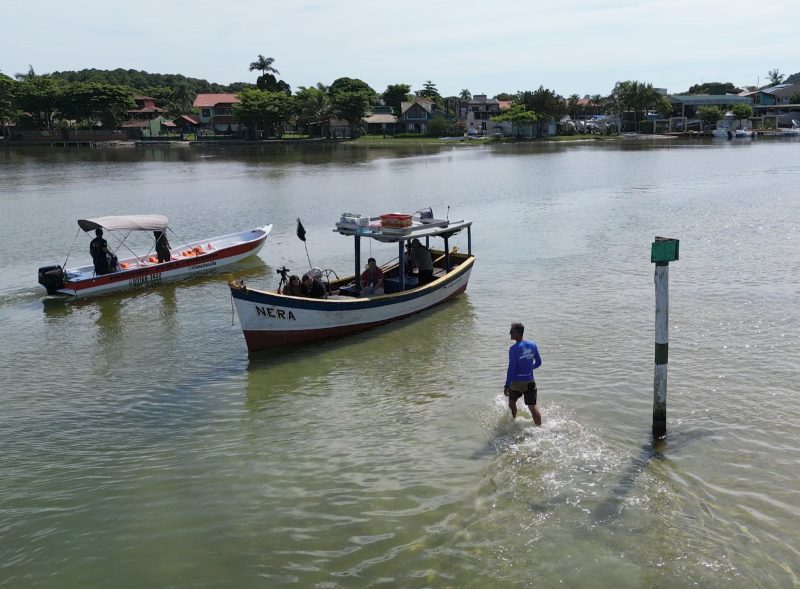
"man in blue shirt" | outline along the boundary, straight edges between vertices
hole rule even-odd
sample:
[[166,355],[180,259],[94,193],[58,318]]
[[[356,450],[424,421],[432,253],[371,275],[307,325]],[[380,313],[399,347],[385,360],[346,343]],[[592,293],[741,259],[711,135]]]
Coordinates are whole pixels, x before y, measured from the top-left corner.
[[533,372],[537,368],[542,364],[538,348],[535,342],[523,339],[524,325],[520,323],[512,323],[510,331],[510,338],[516,342],[509,349],[509,361],[504,390],[504,394],[509,398],[509,405],[512,415],[512,419],[516,419],[517,411],[516,402],[524,395],[524,401],[531,412],[534,421],[537,426],[541,426],[542,420],[537,403],[537,390]]

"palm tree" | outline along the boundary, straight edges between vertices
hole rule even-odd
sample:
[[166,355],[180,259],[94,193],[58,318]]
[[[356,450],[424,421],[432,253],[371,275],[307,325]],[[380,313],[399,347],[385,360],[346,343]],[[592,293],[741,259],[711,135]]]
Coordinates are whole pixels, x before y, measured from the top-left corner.
[[333,106],[327,92],[319,87],[324,85],[318,84],[318,87],[313,87],[309,88],[301,87],[297,94],[299,110],[300,113],[299,118],[302,122],[309,126],[309,135],[312,126],[319,126],[321,135],[327,135],[330,119],[333,115]]
[[275,60],[274,58],[269,57],[265,58],[263,55],[259,54],[257,60],[250,63],[249,71],[257,70],[262,72],[262,76],[269,72],[280,75],[280,72],[272,66]]
[[571,115],[574,120],[577,116],[577,108],[580,97],[578,94],[573,94],[569,96],[568,101],[569,108],[571,109]]
[[783,83],[784,75],[780,73],[776,67],[774,70],[769,70],[767,74],[771,85],[777,85]]
[[19,81],[32,80],[36,78],[36,74],[32,65],[29,65],[29,69],[27,73],[16,73],[14,77]]
[[459,95],[459,97],[463,100],[468,100],[472,98],[471,92],[467,89],[462,89]]

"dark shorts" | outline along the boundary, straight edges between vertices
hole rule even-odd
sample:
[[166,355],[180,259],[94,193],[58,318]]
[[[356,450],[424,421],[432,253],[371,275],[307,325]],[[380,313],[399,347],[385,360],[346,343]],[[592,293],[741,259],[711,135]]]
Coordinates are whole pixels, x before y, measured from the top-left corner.
[[516,381],[511,383],[511,389],[509,397],[511,402],[516,403],[524,394],[524,401],[526,405],[533,406],[537,404],[537,387],[535,381],[525,383]]

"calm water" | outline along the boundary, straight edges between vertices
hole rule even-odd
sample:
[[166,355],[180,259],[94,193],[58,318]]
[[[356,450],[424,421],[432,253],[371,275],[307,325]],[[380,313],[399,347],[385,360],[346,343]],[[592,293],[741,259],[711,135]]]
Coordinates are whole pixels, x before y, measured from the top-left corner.
[[[362,150],[349,147],[252,151],[136,150],[0,151],[0,239],[4,255],[0,294],[0,587],[102,588],[182,587],[580,587],[787,587],[800,585],[800,462],[796,443],[800,354],[798,247],[800,243],[800,142],[761,141],[744,144],[639,144]],[[88,236],[75,234],[79,216],[163,212],[186,241],[274,222],[275,228],[265,249],[234,272],[255,286],[274,287],[281,264],[299,272],[308,266],[303,245],[294,235],[295,217],[303,218],[313,265],[350,272],[351,242],[330,231],[340,212],[412,211],[427,205],[440,217],[474,219],[473,248],[479,259],[466,295],[431,312],[365,334],[273,355],[247,355],[223,274],[142,293],[69,304],[44,299],[35,274],[39,266],[63,262],[74,240],[69,265],[88,261]],[[667,444],[654,451],[649,440],[652,405],[654,293],[649,248],[655,234],[681,239],[681,261],[670,265],[670,353]],[[544,428],[533,429],[528,412],[512,424],[502,398],[509,322],[521,319],[542,350],[544,364],[537,373]],[[395,250],[373,245],[372,254],[386,262]]]

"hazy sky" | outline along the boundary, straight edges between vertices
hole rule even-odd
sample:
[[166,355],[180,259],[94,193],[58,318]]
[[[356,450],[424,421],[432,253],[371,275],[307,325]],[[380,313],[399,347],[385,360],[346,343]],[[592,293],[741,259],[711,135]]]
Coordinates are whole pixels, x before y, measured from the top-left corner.
[[776,68],[787,75],[800,71],[800,34],[797,29],[799,0],[639,0],[516,0],[494,1],[405,0],[393,2],[343,0],[0,0],[0,71],[11,76],[32,66],[37,73],[90,68],[144,70],[153,73],[176,73],[220,83],[254,82],[258,74],[247,69],[259,54],[274,58],[281,77],[295,89],[345,76],[362,79],[380,93],[388,84],[407,83],[416,91],[427,80],[433,81],[442,95],[455,95],[465,88],[478,95],[533,90],[542,85],[563,95],[608,94],[618,80],[635,79],[676,93],[703,81],[729,81],[741,86],[765,82],[767,71]]

